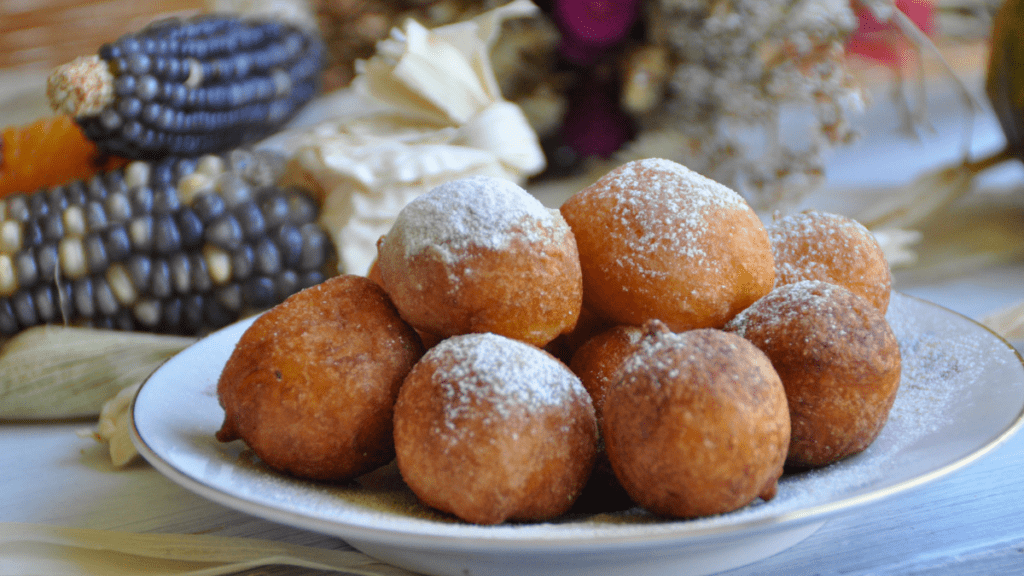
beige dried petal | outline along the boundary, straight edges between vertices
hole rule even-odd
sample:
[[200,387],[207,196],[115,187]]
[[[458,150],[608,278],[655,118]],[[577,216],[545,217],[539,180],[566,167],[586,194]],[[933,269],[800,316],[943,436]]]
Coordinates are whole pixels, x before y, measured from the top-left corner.
[[986,326],[1004,338],[1017,341],[1024,340],[1024,301],[1022,301],[994,312],[983,318],[981,322]]
[[509,169],[510,173],[527,175],[536,174],[542,171],[546,165],[546,158],[537,143],[537,136],[523,112],[516,104],[498,100],[469,119],[459,128],[459,134],[452,143],[490,152],[496,156],[498,160]]
[[359,69],[361,74],[353,83],[373,97],[387,103],[407,115],[419,118],[438,127],[460,124],[493,101],[467,57],[450,44],[430,35],[427,29],[414,20],[408,20],[401,32],[394,31],[392,38],[379,44],[381,54],[368,60]]

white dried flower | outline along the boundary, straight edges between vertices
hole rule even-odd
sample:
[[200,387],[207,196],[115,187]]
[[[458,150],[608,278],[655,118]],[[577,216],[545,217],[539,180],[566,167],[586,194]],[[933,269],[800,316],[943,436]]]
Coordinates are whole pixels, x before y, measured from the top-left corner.
[[[667,83],[668,95],[662,106],[641,118],[641,140],[626,147],[619,156],[629,159],[640,150],[651,150],[653,142],[665,142],[665,137],[646,138],[647,131],[679,132],[672,140],[688,144],[659,152],[736,189],[758,209],[768,209],[797,199],[814,188],[822,178],[820,154],[830,145],[849,142],[854,136],[846,117],[861,106],[859,90],[844,66],[843,45],[858,23],[847,0],[746,0],[720,1],[654,0],[647,16],[662,42],[670,51],[676,66]],[[796,105],[804,106],[811,114],[812,141],[799,149],[790,148],[778,135],[781,110]],[[751,130],[763,133],[752,147]]]

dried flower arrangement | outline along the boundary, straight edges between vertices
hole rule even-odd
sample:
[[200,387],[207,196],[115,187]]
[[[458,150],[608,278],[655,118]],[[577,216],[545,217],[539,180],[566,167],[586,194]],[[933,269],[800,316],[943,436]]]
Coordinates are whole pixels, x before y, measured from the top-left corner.
[[[575,167],[581,158],[618,156],[619,161],[650,154],[672,158],[743,191],[759,205],[773,205],[800,192],[821,176],[820,147],[850,140],[852,134],[846,121],[846,111],[859,106],[860,93],[843,67],[843,45],[858,22],[847,0],[792,2],[755,0],[727,2],[664,0],[610,2],[578,0],[540,1],[541,15],[508,23],[491,56],[505,96],[520,105],[547,146],[551,174]],[[339,0],[318,0],[318,14],[339,36],[326,38],[333,60],[332,81],[344,84],[349,62],[369,54],[389,22],[413,16],[429,27],[462,18],[502,2],[457,0],[385,2]],[[779,141],[777,128],[782,107],[795,101],[813,105],[820,141],[796,151]],[[763,149],[757,154],[747,146],[751,130],[762,132]]]
[[[875,49],[892,51],[897,40],[918,50],[929,50],[928,33],[955,15],[957,35],[986,28],[991,8],[982,0],[936,3],[907,0],[622,0],[537,0],[541,12],[536,16],[508,21],[491,54],[504,96],[520,106],[545,144],[549,167],[545,175],[562,176],[579,170],[594,158],[620,162],[646,156],[671,158],[739,190],[757,209],[768,210],[793,204],[822,183],[824,152],[854,139],[849,117],[864,106],[865,95],[848,68],[851,37],[869,18],[878,33],[870,39]],[[372,55],[374,43],[392,26],[411,16],[429,28],[469,17],[504,3],[500,0],[313,0],[332,58],[327,78],[337,87],[351,80],[354,60]],[[796,107],[810,111],[804,140],[793,143],[780,135],[780,121]],[[906,122],[920,121],[923,110],[909,111]],[[894,63],[900,88],[907,81]]]

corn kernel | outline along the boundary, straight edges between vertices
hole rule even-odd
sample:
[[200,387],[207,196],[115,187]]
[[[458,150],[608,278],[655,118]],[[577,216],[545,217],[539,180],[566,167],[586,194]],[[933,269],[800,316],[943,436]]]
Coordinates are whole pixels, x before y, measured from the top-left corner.
[[13,254],[21,250],[23,241],[22,222],[8,219],[0,223],[0,252],[9,254]]
[[132,282],[130,275],[123,264],[117,263],[112,265],[107,269],[106,276],[107,281],[114,295],[122,306],[129,307],[134,304],[138,296],[138,292]]
[[0,296],[9,297],[13,295],[18,289],[17,275],[13,261],[10,255],[6,254],[0,254]]
[[81,237],[66,237],[59,242],[58,247],[60,270],[64,278],[69,279],[79,279],[87,273],[86,255],[83,243]]
[[87,229],[85,215],[83,208],[79,205],[67,206],[62,215],[65,233],[70,236],[81,236],[85,235]]

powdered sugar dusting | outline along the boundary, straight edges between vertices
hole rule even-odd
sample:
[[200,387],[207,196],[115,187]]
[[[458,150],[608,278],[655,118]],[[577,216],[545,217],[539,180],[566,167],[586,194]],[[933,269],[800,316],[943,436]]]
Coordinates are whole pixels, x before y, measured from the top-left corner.
[[835,291],[844,289],[834,284],[816,280],[805,280],[777,287],[773,291],[744,310],[726,324],[726,329],[744,337],[750,324],[755,317],[757,322],[764,323],[788,324],[807,315],[812,315],[835,302]]
[[580,381],[567,367],[537,348],[515,340],[489,333],[459,335],[448,339],[429,350],[428,355],[438,359],[439,367],[432,377],[434,382],[439,385],[446,400],[445,426],[449,434],[458,435],[460,420],[478,415],[480,403],[491,405],[490,413],[500,420],[518,414],[537,412],[546,407],[561,406],[587,394]]
[[[647,324],[639,339],[637,348],[624,360],[620,373],[631,379],[637,375],[648,372],[659,374],[666,374],[671,381],[678,377],[679,366],[672,352],[690,351],[690,362],[695,362],[698,354],[697,345],[691,337],[693,332],[689,331],[678,333],[670,331],[661,321],[654,320]],[[646,379],[648,385],[661,386],[660,378]]]
[[594,184],[581,192],[585,199],[585,206],[611,207],[611,212],[606,217],[608,226],[598,232],[612,236],[616,244],[627,247],[616,265],[650,278],[663,277],[667,271],[646,262],[653,254],[673,254],[673,258],[686,258],[688,268],[715,268],[717,263],[707,250],[708,222],[722,217],[716,213],[725,210],[751,210],[744,199],[732,189],[669,160],[650,158],[624,164],[606,174]]
[[776,264],[777,283],[787,283],[810,279],[828,280],[837,272],[853,275],[853,280],[863,284],[877,284],[886,291],[889,287],[889,278],[871,278],[865,273],[877,269],[864,265],[884,261],[884,255],[880,246],[870,231],[856,220],[840,215],[816,211],[809,211],[778,218],[766,227]]
[[502,251],[514,237],[540,243],[560,240],[570,231],[559,213],[544,206],[540,201],[512,181],[482,175],[448,182],[413,200],[400,211],[386,241],[395,241],[404,246],[406,258],[418,255],[428,249],[434,250],[447,263],[455,262],[468,248],[475,247]]

